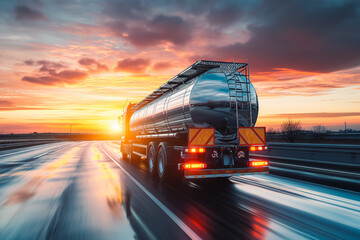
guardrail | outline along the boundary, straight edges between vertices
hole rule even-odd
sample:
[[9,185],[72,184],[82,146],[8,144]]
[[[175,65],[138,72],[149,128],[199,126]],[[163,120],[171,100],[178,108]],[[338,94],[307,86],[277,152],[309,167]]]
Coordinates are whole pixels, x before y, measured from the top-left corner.
[[360,164],[360,145],[351,145],[329,144],[315,144],[293,143],[268,143],[268,150],[260,152],[256,152],[256,155],[263,155],[280,157],[291,158],[301,160],[322,161],[327,162],[349,164]]
[[1,140],[0,143],[0,151],[12,149],[21,147],[25,147],[50,143],[57,142],[60,140],[50,139],[33,139],[31,140],[27,139],[25,140]]
[[285,143],[268,143],[268,150],[251,153],[249,157],[270,160],[270,174],[273,174],[308,181],[355,191],[360,191],[360,146],[356,145],[320,144]]

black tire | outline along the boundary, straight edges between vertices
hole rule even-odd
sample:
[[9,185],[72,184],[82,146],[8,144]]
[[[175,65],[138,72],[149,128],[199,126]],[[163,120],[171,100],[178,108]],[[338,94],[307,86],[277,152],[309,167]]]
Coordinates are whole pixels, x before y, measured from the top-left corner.
[[138,163],[139,163],[140,159],[140,157],[132,152],[129,154],[129,160],[130,164],[135,165]]
[[148,167],[150,176],[154,178],[157,177],[157,153],[156,144],[153,142],[152,141],[149,145],[148,156]]
[[122,154],[122,159],[126,161],[130,160],[129,159],[129,157],[128,153],[127,153],[123,151]]
[[125,148],[123,144],[121,143],[120,147],[120,151],[122,154],[122,159],[126,161],[128,161],[129,160],[128,153],[124,151],[124,147]]
[[177,166],[168,166],[168,154],[166,146],[166,143],[163,142],[159,144],[157,158],[157,171],[159,179],[162,182],[177,182],[182,179],[180,174],[176,167]]
[[231,183],[230,178],[231,177],[220,177],[222,178],[217,178],[213,179],[217,182],[215,183],[222,184],[227,184]]

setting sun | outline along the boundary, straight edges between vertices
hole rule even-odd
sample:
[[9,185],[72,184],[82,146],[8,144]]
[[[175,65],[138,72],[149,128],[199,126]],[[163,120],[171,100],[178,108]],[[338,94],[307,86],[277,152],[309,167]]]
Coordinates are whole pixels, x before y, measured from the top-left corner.
[[120,125],[116,122],[112,125],[112,130],[116,132],[120,132],[121,130],[121,129]]
[[[0,90],[0,129],[3,134],[42,132],[68,132],[71,124],[73,133],[97,132],[102,133],[121,131],[121,127],[114,123],[128,102],[136,103],[197,60],[233,61],[246,62],[249,58],[251,80],[258,94],[260,110],[257,124],[276,128],[293,113],[292,118],[300,120],[308,130],[314,125],[323,125],[332,130],[343,129],[344,122],[352,129],[360,129],[360,104],[359,97],[360,71],[357,51],[359,44],[352,28],[344,23],[359,27],[355,19],[345,21],[330,28],[324,28],[319,25],[309,25],[310,31],[305,31],[303,22],[308,22],[307,18],[296,21],[290,29],[286,24],[288,17],[279,11],[279,17],[261,23],[264,19],[256,14],[249,18],[225,17],[226,21],[222,21],[213,11],[207,15],[188,13],[182,14],[169,3],[166,16],[149,2],[150,15],[145,19],[138,12],[141,7],[131,8],[127,14],[113,14],[112,10],[121,12],[124,8],[112,1],[98,2],[88,5],[75,4],[68,8],[65,3],[54,8],[52,3],[27,5],[16,1],[5,1],[1,6],[0,27],[3,31],[0,40],[1,47]],[[250,1],[244,11],[262,6],[261,1]],[[258,17],[258,27],[252,26]],[[342,46],[342,48],[329,48],[325,46]],[[318,39],[314,47],[312,39]],[[262,44],[264,38],[268,44]]]

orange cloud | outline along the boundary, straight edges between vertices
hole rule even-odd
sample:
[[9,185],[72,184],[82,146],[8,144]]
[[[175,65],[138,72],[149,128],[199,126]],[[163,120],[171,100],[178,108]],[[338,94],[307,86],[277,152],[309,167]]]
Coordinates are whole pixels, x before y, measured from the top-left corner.
[[0,111],[8,111],[25,110],[43,110],[47,109],[48,110],[50,108],[45,108],[30,106],[19,106],[19,104],[16,104],[8,100],[0,100]]
[[300,71],[289,69],[277,69],[273,72],[264,72],[251,76],[251,80],[254,84],[260,96],[264,97],[285,96],[293,95],[312,96],[326,94],[333,90],[352,86],[356,86],[360,84],[360,68],[351,69],[324,74],[322,73]]
[[120,71],[134,73],[141,73],[145,72],[148,67],[149,67],[151,62],[150,61],[149,59],[141,58],[137,58],[133,59],[129,58],[127,58],[117,62],[117,65],[115,69],[116,71]]
[[88,73],[77,69],[73,70],[74,69],[66,69],[66,66],[64,64],[56,62],[44,60],[37,61],[31,60],[25,60],[24,63],[31,66],[40,66],[40,68],[36,71],[34,76],[25,76],[20,80],[36,84],[47,85],[70,84],[74,84],[87,78],[88,77]]
[[152,69],[155,71],[161,71],[169,69],[175,66],[174,65],[174,64],[169,61],[167,62],[158,62],[152,66]]
[[269,115],[262,116],[262,118],[292,118],[296,119],[299,118],[332,118],[345,117],[349,117],[360,116],[360,112],[318,112],[316,113],[285,113]]
[[82,80],[86,79],[89,76],[86,72],[78,70],[65,70],[57,73],[52,73],[50,74],[54,76],[47,75],[43,76],[25,76],[20,80],[37,84],[46,85],[68,84],[73,84],[77,83]]
[[305,71],[301,71],[292,69],[282,68],[275,68],[273,71],[269,72],[259,72],[251,76],[252,83],[253,82],[264,82],[285,81],[290,81],[303,78],[317,76],[322,75],[322,73],[313,72]]
[[108,67],[104,64],[99,63],[99,62],[92,58],[82,58],[77,62],[81,65],[85,66],[90,72],[97,73],[107,71],[109,70]]

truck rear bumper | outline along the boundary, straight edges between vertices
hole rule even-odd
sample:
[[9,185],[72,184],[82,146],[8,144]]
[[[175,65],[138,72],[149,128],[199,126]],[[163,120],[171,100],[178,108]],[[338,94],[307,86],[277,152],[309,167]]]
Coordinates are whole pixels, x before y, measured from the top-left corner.
[[186,179],[203,178],[208,178],[225,177],[240,176],[247,175],[264,174],[268,174],[269,172],[269,167],[247,167],[249,168],[225,169],[212,169],[192,170],[186,170],[184,171],[184,175]]

